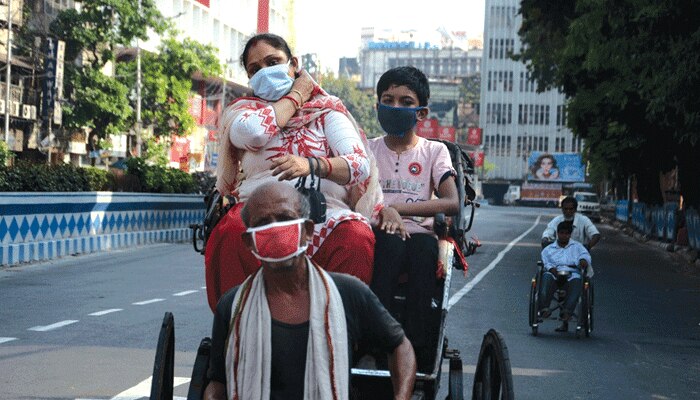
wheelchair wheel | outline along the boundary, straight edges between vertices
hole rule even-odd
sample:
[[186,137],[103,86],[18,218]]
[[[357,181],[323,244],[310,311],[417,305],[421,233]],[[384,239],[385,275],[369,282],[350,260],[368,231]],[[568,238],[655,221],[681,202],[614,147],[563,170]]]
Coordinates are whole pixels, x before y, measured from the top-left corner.
[[531,282],[530,294],[529,299],[529,324],[532,330],[533,335],[537,337],[538,329],[538,321],[537,308],[538,298],[537,281],[534,277]]
[[589,337],[593,329],[593,319],[594,291],[592,283],[588,279],[586,282],[586,286],[584,286],[584,295],[587,312],[586,313],[586,317],[584,321],[584,332],[586,337]]

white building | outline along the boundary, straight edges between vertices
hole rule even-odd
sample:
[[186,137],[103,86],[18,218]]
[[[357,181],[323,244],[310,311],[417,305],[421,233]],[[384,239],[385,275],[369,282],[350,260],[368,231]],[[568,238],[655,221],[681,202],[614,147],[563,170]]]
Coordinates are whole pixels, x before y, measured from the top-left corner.
[[582,148],[581,140],[574,138],[570,130],[566,128],[565,97],[555,90],[537,94],[537,83],[531,80],[524,64],[510,59],[509,55],[518,52],[522,45],[517,32],[523,19],[518,15],[520,0],[486,0],[485,14],[483,59],[481,65],[481,89],[480,124],[483,129],[483,144],[486,160],[495,164],[495,169],[489,172],[486,179],[520,180],[526,178],[528,171],[528,158],[533,151],[556,153],[580,153]]
[[[282,36],[292,44],[294,41],[292,25],[293,21],[293,0],[155,0],[157,7],[164,17],[172,19],[177,29],[181,32],[179,37],[189,37],[203,44],[210,44],[218,49],[218,56],[222,63],[228,65],[227,72],[227,79],[243,85],[249,80],[240,64],[239,59],[248,38],[257,32],[258,26],[258,11],[259,3],[267,4],[269,9],[269,32]],[[160,39],[154,36],[148,42],[143,44],[143,48],[151,50],[155,49]]]

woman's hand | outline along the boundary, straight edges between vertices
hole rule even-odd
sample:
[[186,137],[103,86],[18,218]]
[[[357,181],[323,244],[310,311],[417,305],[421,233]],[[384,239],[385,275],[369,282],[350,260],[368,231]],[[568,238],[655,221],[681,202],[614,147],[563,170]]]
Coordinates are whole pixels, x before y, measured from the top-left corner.
[[290,180],[300,177],[310,175],[309,162],[307,158],[293,155],[284,155],[272,160],[272,165],[269,169],[273,170],[272,175],[277,176],[279,181]]
[[389,234],[397,234],[404,240],[410,238],[410,235],[407,231],[403,221],[397,210],[392,207],[388,206],[382,209],[379,214],[380,221],[379,225],[379,229],[384,231]]
[[298,73],[298,77],[294,81],[290,94],[296,97],[301,97],[300,101],[300,105],[302,105],[309,100],[317,84],[306,70],[302,70]]

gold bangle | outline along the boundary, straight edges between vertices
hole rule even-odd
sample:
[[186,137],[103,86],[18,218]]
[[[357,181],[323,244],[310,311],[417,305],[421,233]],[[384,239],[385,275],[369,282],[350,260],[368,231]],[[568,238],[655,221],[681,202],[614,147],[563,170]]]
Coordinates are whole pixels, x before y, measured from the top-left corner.
[[300,97],[299,102],[303,104],[304,102],[304,97],[301,92],[295,89],[293,89],[292,88],[291,93],[295,93],[299,95]]

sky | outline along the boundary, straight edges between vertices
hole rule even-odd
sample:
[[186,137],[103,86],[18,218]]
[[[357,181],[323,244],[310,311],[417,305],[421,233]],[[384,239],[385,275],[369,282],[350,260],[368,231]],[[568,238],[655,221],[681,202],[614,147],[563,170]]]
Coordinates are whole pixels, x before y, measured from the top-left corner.
[[296,0],[295,24],[297,32],[296,54],[316,53],[321,61],[323,70],[330,69],[337,72],[338,58],[357,56],[360,45],[360,36],[362,27],[375,27],[375,29],[414,29],[424,32],[433,32],[442,25],[449,31],[466,31],[469,38],[475,38],[483,35],[484,11],[484,0],[405,0],[401,1],[373,0],[354,0],[347,2],[339,2],[324,0]]

